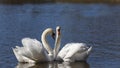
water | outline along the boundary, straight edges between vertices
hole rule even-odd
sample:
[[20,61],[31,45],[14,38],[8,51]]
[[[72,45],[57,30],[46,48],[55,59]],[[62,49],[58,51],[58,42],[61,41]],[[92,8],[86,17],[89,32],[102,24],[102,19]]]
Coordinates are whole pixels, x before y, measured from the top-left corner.
[[44,63],[34,64],[30,64],[18,63],[16,67],[17,68],[89,68],[89,64],[85,62],[81,62],[71,63],[64,62],[62,63],[58,63],[54,62],[56,63]]
[[[49,3],[45,4],[41,4],[35,5],[30,4],[18,5],[0,5],[0,68],[25,68],[29,67],[34,68],[49,68],[53,67],[58,68],[64,68],[68,67],[73,68],[120,68],[120,51],[119,53],[120,45],[120,5],[116,5],[98,4],[69,4],[65,3],[65,4],[58,3],[56,4]],[[61,49],[66,43],[73,42],[83,42],[89,44],[93,46],[93,50],[87,61],[88,62],[79,62],[68,64],[70,63],[41,63],[34,65],[26,64],[22,64],[18,63],[13,53],[11,48],[16,46],[17,45],[22,46],[21,41],[22,38],[26,37],[35,38],[39,40],[40,40],[40,36],[42,33],[42,31],[48,27],[52,27],[54,30],[57,25],[61,26],[62,28],[62,34]],[[49,36],[49,42],[53,48],[54,41]]]

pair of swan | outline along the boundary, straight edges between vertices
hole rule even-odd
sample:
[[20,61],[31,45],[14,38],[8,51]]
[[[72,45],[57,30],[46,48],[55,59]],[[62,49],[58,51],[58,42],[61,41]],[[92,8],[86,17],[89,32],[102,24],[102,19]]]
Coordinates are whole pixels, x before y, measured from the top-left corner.
[[64,46],[60,51],[61,52],[59,52],[61,37],[60,27],[58,25],[56,28],[56,35],[55,46],[53,50],[52,49],[49,45],[46,39],[47,36],[50,35],[53,37],[54,37],[54,30],[53,32],[52,28],[48,28],[42,33],[41,38],[42,43],[35,39],[27,38],[23,38],[22,41],[23,47],[16,46],[16,48],[13,48],[13,51],[16,57],[19,62],[27,62],[32,63],[41,62],[52,61],[56,60],[60,61],[61,60],[70,62],[79,61],[85,61],[89,55],[92,49],[92,47],[87,47],[86,44],[82,43],[69,43]]

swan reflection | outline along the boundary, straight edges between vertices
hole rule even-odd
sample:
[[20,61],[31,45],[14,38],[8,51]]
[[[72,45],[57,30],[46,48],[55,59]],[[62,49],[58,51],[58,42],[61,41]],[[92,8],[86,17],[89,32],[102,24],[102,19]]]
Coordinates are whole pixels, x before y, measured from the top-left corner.
[[15,67],[18,68],[90,68],[88,63],[86,62],[77,62],[71,63],[67,62],[57,63],[59,62],[56,62],[52,63],[40,63],[36,64],[26,63],[17,63],[19,64]]

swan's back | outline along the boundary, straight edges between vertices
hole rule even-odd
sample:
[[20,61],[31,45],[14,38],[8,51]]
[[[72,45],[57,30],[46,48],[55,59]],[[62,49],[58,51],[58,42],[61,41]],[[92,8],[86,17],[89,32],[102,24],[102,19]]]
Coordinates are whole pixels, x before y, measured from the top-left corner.
[[89,48],[90,47],[86,47],[88,46],[84,43],[69,43],[65,45],[61,50],[58,55],[59,60],[60,58],[64,60],[65,62],[65,59],[80,60],[85,60],[87,57],[87,52]]

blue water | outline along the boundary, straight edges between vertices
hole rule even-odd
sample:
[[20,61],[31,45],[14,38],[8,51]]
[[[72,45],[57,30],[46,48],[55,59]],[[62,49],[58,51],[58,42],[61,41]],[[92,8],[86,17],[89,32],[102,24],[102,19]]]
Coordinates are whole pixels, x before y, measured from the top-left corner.
[[[49,4],[43,4],[35,5],[30,4],[18,5],[0,5],[0,68],[21,68],[25,67],[26,68],[30,67],[35,68],[48,68],[52,67],[59,68],[64,68],[68,67],[75,68],[120,68],[120,19],[120,5],[116,5],[98,4],[60,4],[62,3],[55,4],[51,4],[47,3]],[[57,25],[61,26],[62,30],[62,34],[61,49],[66,43],[73,42],[83,42],[89,44],[93,46],[93,50],[87,61],[88,62],[78,62],[70,64],[62,63],[41,63],[36,65],[22,64],[18,63],[13,53],[11,48],[17,46],[15,45],[22,46],[21,41],[22,38],[26,37],[35,38],[39,40],[43,30],[49,27],[55,29]],[[49,42],[53,48],[54,40],[49,39]]]

